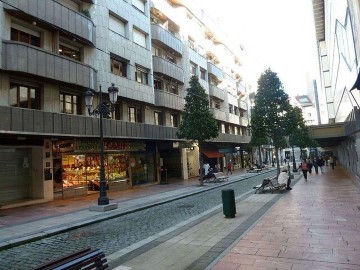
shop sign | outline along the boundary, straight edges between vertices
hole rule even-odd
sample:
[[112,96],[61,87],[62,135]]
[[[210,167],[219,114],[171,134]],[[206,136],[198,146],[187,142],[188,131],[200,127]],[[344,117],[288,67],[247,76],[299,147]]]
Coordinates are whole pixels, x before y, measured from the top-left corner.
[[74,141],[72,140],[68,140],[64,141],[57,141],[57,142],[53,144],[54,149],[55,147],[55,152],[58,153],[70,152],[74,151]]
[[[127,141],[111,140],[104,140],[104,150],[107,151],[113,150],[128,151],[145,151],[146,147],[146,146],[144,142],[131,142]],[[77,140],[76,139],[75,150],[80,151],[92,152],[96,152],[100,151],[100,146],[99,139],[84,139],[80,140],[81,139]]]

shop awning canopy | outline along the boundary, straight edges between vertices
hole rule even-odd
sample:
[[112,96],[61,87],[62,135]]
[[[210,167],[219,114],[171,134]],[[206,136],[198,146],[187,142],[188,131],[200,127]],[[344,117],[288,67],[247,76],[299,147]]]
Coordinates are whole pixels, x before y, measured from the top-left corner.
[[219,152],[215,150],[202,150],[201,152],[209,158],[213,158],[224,157],[224,154]]

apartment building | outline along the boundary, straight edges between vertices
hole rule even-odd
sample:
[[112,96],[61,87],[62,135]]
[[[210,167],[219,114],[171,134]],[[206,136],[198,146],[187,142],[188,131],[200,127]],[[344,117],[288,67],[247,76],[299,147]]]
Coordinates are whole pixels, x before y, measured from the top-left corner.
[[[241,74],[241,53],[230,46],[217,28],[201,10],[192,6],[191,1],[161,1],[123,0],[119,1],[63,0],[34,1],[30,0],[5,0],[0,2],[1,41],[0,46],[0,109],[3,116],[0,126],[0,167],[0,205],[13,206],[25,203],[33,203],[84,195],[99,191],[99,119],[90,115],[85,105],[84,93],[88,90],[104,93],[103,98],[108,102],[107,90],[113,83],[119,90],[117,102],[112,113],[104,120],[105,168],[109,190],[120,190],[143,184],[155,184],[167,179],[197,176],[199,152],[197,146],[176,138],[176,133],[179,123],[190,76],[196,74],[209,95],[211,109],[219,123],[221,135],[211,142],[207,143],[203,154],[211,161],[223,164],[229,160],[235,164],[241,164],[242,150],[249,140],[245,130],[248,124],[246,92]],[[96,93],[94,103],[98,105],[99,99]]]

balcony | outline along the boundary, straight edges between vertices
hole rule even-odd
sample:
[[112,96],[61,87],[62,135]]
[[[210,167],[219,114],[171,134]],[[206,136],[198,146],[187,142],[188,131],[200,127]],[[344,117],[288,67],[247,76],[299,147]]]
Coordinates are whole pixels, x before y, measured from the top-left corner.
[[226,95],[224,90],[217,87],[217,86],[210,84],[209,88],[209,92],[210,96],[213,96],[223,101],[225,100],[225,97]]
[[249,119],[248,121],[247,117],[240,117],[240,125],[243,126],[247,127],[249,124]]
[[240,124],[240,117],[237,115],[236,115],[229,113],[228,116],[228,120],[227,122],[238,125]]
[[163,47],[164,46],[176,52],[177,56],[181,56],[183,53],[183,48],[181,40],[176,37],[172,34],[163,28],[159,25],[153,25],[155,24],[151,25],[151,31],[152,39],[155,44],[159,44]]
[[183,98],[177,95],[161,90],[155,90],[155,104],[156,106],[170,108],[175,110],[182,111],[184,107],[185,101]]
[[171,62],[158,56],[153,55],[153,67],[154,73],[158,73],[161,75],[159,76],[164,75],[170,78],[174,79],[178,82],[182,84],[184,84],[184,72],[182,68]]
[[251,136],[244,136],[240,135],[228,134],[220,133],[218,138],[216,138],[212,141],[217,142],[224,142],[239,143],[248,144],[250,141]]
[[28,21],[37,21],[36,18],[40,19],[40,23],[46,23],[56,30],[60,28],[62,30],[73,36],[75,35],[78,40],[86,44],[94,46],[95,44],[95,26],[91,19],[78,12],[72,10],[53,0],[40,1],[28,0],[6,0],[2,1],[9,4],[9,6],[5,5],[4,7],[8,13]]
[[209,62],[207,62],[208,73],[211,74],[212,74],[218,78],[220,80],[224,79],[223,78],[223,71],[215,65],[213,63]]
[[7,41],[3,40],[2,53],[3,57],[2,62],[2,70],[25,73],[60,82],[68,83],[84,87],[93,89],[96,84],[96,72],[92,67],[77,61],[27,44],[13,41]]
[[210,110],[212,113],[215,119],[226,122],[226,113],[223,111],[219,109],[214,108],[210,108]]
[[[4,116],[0,122],[0,132],[3,133],[29,135],[46,135],[80,137],[99,137],[99,118],[89,117],[78,115],[73,115],[58,113],[46,112],[37,110],[0,106],[0,114]],[[176,135],[177,128],[139,123],[133,123],[114,120],[104,119],[104,136],[108,138],[130,138],[162,140],[179,140]]]

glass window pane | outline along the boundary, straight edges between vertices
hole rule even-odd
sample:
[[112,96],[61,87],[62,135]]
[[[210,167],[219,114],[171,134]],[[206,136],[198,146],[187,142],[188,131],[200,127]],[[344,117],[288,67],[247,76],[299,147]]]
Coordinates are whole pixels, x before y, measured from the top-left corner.
[[18,94],[17,86],[11,85],[9,96],[10,107],[11,106],[17,107],[18,106],[17,101],[17,92]]
[[72,104],[70,103],[65,103],[65,113],[72,113]]
[[72,102],[72,96],[70,95],[66,95],[65,98],[65,102],[70,103]]

